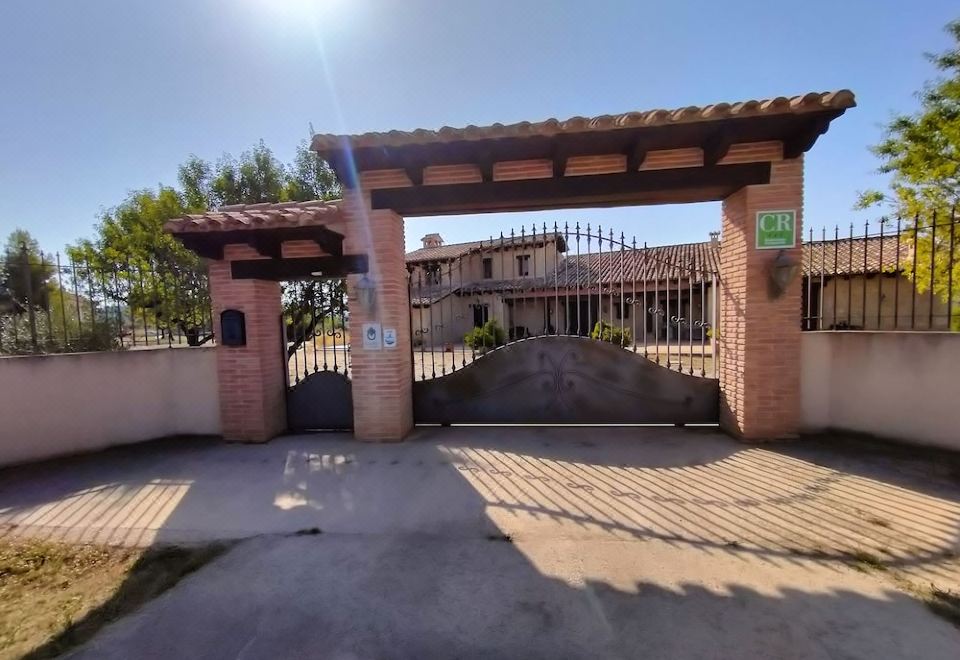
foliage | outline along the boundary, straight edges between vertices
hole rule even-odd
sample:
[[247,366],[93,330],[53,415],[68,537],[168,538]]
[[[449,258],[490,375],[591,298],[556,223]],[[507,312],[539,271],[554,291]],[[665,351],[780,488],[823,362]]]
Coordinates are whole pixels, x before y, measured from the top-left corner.
[[620,346],[624,346],[630,343],[632,338],[630,329],[612,325],[603,321],[598,321],[595,325],[591,333],[591,339],[612,343]]
[[209,296],[206,289],[205,268],[200,259],[170,235],[163,232],[163,225],[167,220],[187,213],[188,209],[181,194],[172,188],[161,186],[157,191],[145,190],[133,192],[118,206],[103,212],[95,240],[82,240],[68,248],[74,287],[84,292],[86,298],[104,306],[116,305],[168,332],[180,331],[190,339],[197,340],[210,310]]
[[[960,19],[947,24],[946,30],[953,40],[952,48],[940,54],[927,54],[928,58],[941,74],[939,78],[927,82],[918,94],[921,106],[915,114],[895,116],[887,125],[884,139],[871,150],[881,161],[879,172],[892,175],[889,194],[874,190],[860,192],[856,208],[863,209],[885,204],[906,221],[909,228],[917,234],[917,267],[914,273],[912,263],[906,264],[907,275],[912,278],[919,293],[928,289],[932,275],[934,292],[944,300],[949,295],[947,283],[950,277],[949,221],[952,209],[960,202]],[[960,259],[954,255],[953,281],[960,282]],[[935,217],[938,227],[933,228]]]
[[490,319],[480,327],[476,327],[469,331],[464,337],[465,344],[473,349],[492,348],[505,344],[506,340],[506,333],[496,320]]
[[[38,308],[43,308],[49,303],[50,283],[54,271],[51,257],[42,253],[38,243],[28,231],[18,228],[9,234],[0,257],[0,282],[5,290],[6,297],[12,297],[12,301],[7,299],[7,307],[21,309],[29,303]],[[0,306],[5,301],[0,300]]]
[[[102,299],[104,303],[117,303],[132,314],[165,331],[181,331],[191,343],[197,342],[210,308],[203,261],[162,230],[165,222],[188,213],[200,213],[216,206],[332,198],[340,193],[333,171],[303,142],[298,146],[294,162],[287,168],[261,140],[237,159],[225,153],[215,166],[193,154],[178,168],[179,190],[167,186],[133,192],[117,206],[101,214],[95,240],[84,240],[69,248],[68,254],[76,263],[80,287],[90,299]],[[285,285],[284,308],[290,322],[302,327],[311,325],[309,305],[331,306],[335,292],[316,281]]]
[[330,332],[344,329],[349,322],[346,298],[346,288],[343,280],[310,280],[289,282],[284,285],[282,293],[283,316],[287,341],[294,344],[288,348],[288,354],[292,354],[301,345],[319,332]]
[[339,198],[342,193],[335,174],[326,161],[322,160],[317,153],[310,150],[307,142],[303,141],[297,147],[293,163],[286,170],[287,177],[283,190],[284,201],[296,201],[327,200]]
[[[37,336],[37,348],[46,353],[62,353],[116,350],[121,348],[119,323],[117,319],[98,316],[96,323],[90,323],[89,318],[85,313],[82,324],[70,321],[64,326],[57,308],[59,296],[62,292],[58,288],[54,292],[55,299],[50,311],[38,310],[33,314]],[[15,316],[6,318],[0,326],[0,354],[28,354],[34,352],[31,336],[30,320],[27,314],[20,314]],[[68,317],[73,316],[68,311]]]

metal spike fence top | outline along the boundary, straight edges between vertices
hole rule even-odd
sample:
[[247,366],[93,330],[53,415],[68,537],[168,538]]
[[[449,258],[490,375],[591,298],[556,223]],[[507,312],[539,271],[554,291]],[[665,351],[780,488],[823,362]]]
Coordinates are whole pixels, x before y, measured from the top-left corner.
[[553,226],[552,233],[545,223],[504,232],[469,251],[445,260],[410,265],[411,333],[413,337],[413,373],[416,380],[438,379],[464,368],[507,344],[550,336],[576,336],[608,343],[690,376],[717,377],[714,356],[717,278],[710,261],[662,255],[620,232],[619,238],[612,229],[578,223]]
[[137,265],[127,262],[105,265],[63,258],[60,254],[31,256],[25,244],[7,260],[0,260],[0,354],[29,354],[63,352],[77,352],[202,345],[214,339],[207,277],[153,264]]
[[931,213],[929,218],[921,217],[886,219],[876,222],[865,221],[860,231],[851,223],[842,239],[840,226],[834,226],[831,239],[826,228],[820,230],[820,241],[814,241],[814,230],[809,229],[803,257],[803,329],[825,331],[872,330],[895,331],[960,331],[960,317],[956,303],[959,293],[956,286],[958,220],[955,209],[947,213]]

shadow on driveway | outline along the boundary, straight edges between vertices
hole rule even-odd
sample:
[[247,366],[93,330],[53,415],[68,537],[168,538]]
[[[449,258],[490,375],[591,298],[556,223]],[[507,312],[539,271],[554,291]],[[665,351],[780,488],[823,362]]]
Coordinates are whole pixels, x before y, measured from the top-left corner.
[[[254,537],[93,640],[78,657],[597,657],[955,657],[960,632],[881,579],[852,569],[851,557],[869,555],[907,576],[954,586],[957,568],[946,559],[959,548],[960,489],[946,477],[913,478],[881,460],[851,470],[848,457],[821,450],[741,445],[712,430],[638,429],[451,428],[418,430],[411,442],[398,445],[361,445],[344,436],[290,436],[258,447],[199,442],[159,443],[4,471],[0,476],[0,525],[9,534],[79,541],[157,544]],[[297,531],[317,528],[318,536],[296,536]]]

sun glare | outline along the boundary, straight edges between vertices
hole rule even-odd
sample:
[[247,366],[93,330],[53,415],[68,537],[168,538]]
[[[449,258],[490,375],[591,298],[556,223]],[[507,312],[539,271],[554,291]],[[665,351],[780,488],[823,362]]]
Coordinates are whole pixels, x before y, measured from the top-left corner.
[[262,11],[278,18],[300,20],[328,18],[340,11],[346,3],[342,0],[254,0]]

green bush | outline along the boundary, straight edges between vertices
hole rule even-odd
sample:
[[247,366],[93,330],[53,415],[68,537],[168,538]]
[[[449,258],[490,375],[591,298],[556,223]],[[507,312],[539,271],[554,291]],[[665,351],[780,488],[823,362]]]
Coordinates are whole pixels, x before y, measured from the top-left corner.
[[473,328],[464,337],[464,343],[474,349],[487,348],[493,348],[503,345],[506,341],[506,334],[502,327],[494,320],[489,320],[480,327]]
[[604,341],[621,346],[625,346],[631,343],[632,336],[629,329],[612,325],[602,321],[597,321],[591,334],[592,339]]

